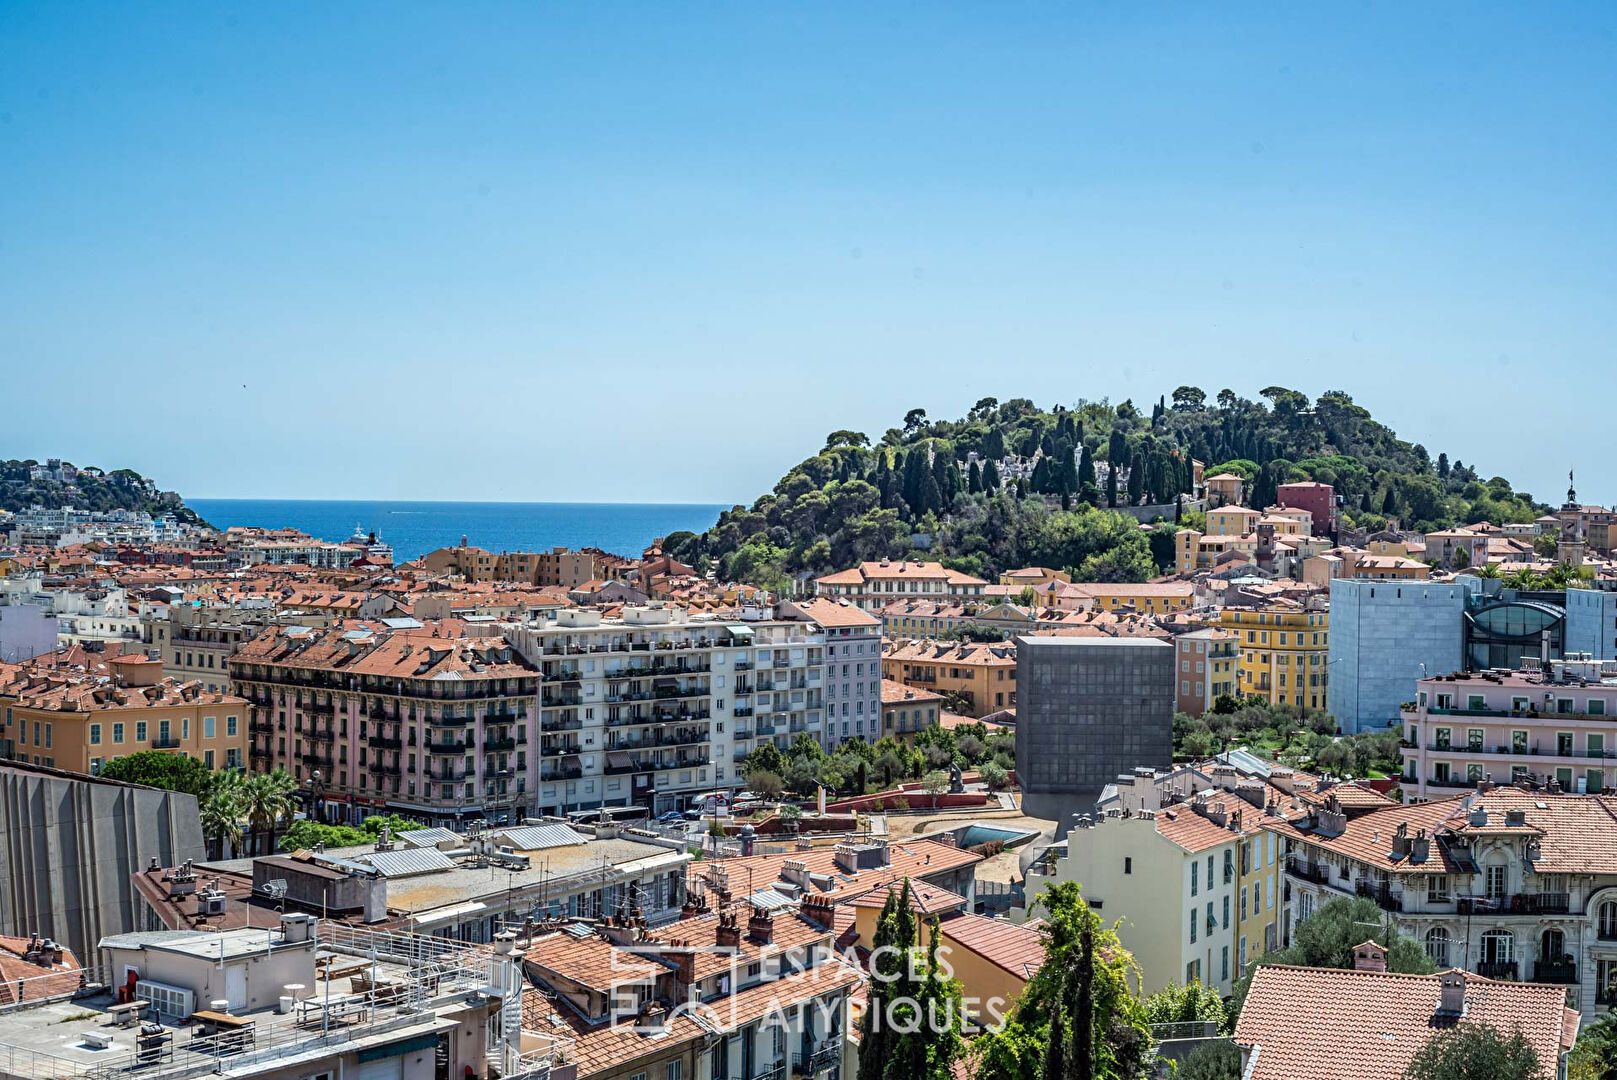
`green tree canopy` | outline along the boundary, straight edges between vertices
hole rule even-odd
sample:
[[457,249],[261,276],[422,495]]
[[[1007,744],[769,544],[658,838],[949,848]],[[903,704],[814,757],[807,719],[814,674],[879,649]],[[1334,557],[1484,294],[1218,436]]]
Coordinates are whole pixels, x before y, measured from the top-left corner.
[[200,761],[183,754],[156,750],[147,750],[112,759],[105,764],[98,775],[104,779],[140,784],[200,796],[206,793],[211,783],[212,771]]

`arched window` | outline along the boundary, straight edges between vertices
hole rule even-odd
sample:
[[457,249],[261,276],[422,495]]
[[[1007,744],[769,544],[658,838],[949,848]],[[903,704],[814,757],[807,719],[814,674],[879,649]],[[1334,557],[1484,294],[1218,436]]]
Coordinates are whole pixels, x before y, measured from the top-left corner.
[[1449,966],[1449,952],[1450,936],[1448,930],[1442,927],[1435,927],[1427,931],[1424,941],[1426,952],[1438,968],[1443,969]]
[[1510,930],[1494,929],[1483,934],[1481,940],[1481,954],[1478,973],[1491,978],[1515,978],[1514,973],[1510,969],[1515,966],[1514,934]]
[[1608,900],[1600,904],[1598,911],[1598,936],[1602,939],[1610,940],[1617,939],[1617,901]]

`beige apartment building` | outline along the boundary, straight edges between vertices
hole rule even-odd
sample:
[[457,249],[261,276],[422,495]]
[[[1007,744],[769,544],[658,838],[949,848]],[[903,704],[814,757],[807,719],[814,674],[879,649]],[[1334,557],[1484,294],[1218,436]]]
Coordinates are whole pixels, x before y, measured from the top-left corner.
[[502,581],[571,589],[600,578],[611,576],[605,572],[600,552],[557,547],[541,552],[503,552],[496,554],[480,548],[466,545],[463,538],[462,546],[438,549],[422,557],[428,571],[435,574],[457,574],[469,582]]
[[844,598],[867,611],[876,612],[900,600],[927,599],[982,600],[989,584],[981,579],[945,568],[940,563],[882,559],[877,561],[865,561],[855,567],[815,579],[815,595],[836,598]]
[[244,767],[247,747],[247,703],[239,697],[164,677],[161,662],[136,654],[112,657],[91,669],[37,661],[19,666],[0,690],[4,721],[0,728],[0,756],[95,776],[107,762],[137,752],[154,750],[185,754],[212,769]]

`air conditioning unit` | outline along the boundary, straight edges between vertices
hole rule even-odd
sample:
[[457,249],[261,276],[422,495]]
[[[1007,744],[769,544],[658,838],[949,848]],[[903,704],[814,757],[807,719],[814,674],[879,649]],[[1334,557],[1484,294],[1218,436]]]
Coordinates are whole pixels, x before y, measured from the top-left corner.
[[137,997],[150,1003],[150,1008],[157,1019],[175,1021],[191,1016],[194,1011],[194,991],[152,981],[138,980],[136,984]]

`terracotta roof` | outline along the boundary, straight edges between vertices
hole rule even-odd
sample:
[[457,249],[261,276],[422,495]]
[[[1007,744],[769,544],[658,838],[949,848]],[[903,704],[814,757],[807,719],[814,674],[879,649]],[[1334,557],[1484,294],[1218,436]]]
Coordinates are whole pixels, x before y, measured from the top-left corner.
[[1036,927],[969,913],[963,913],[940,922],[940,932],[946,940],[975,953],[1018,978],[1026,980],[1038,969],[1045,957],[1045,935]]
[[829,848],[726,859],[721,862],[705,861],[687,865],[687,878],[703,878],[715,867],[723,867],[727,872],[731,890],[739,897],[745,891],[765,888],[779,878],[786,862],[794,860],[803,862],[811,874],[830,875],[835,888],[817,895],[845,900],[906,877],[917,880],[939,875],[982,861],[984,856],[930,839],[888,844],[888,865],[862,868],[850,875],[835,862],[835,848]]
[[890,679],[883,679],[881,683],[882,705],[908,703],[921,703],[943,701],[943,695],[923,688],[915,688]]
[[19,991],[23,1000],[70,994],[79,989],[81,982],[80,963],[70,950],[62,947],[59,961],[46,965],[23,959],[31,940],[25,937],[0,936],[0,980],[0,1005],[15,1004],[19,999]]
[[880,619],[854,605],[825,597],[817,597],[812,599],[795,602],[795,606],[804,612],[815,622],[824,627],[880,626]]
[[1564,986],[1492,981],[1465,974],[1464,1016],[1438,1013],[1440,975],[1411,975],[1339,969],[1260,966],[1252,982],[1235,1029],[1234,1042],[1255,1051],[1256,1058],[1242,1080],[1399,1080],[1418,1051],[1440,1033],[1463,1021],[1490,1026],[1507,1035],[1519,1030],[1537,1052],[1545,1078],[1555,1076],[1561,1052],[1570,1047],[1578,1027],[1577,1013],[1566,1009]]
[[[966,898],[950,891],[920,880],[910,881],[911,895],[911,910],[924,915],[931,915],[962,909],[968,902]],[[902,890],[902,882],[894,882],[847,901],[851,907],[883,909],[889,895],[900,894]]]

